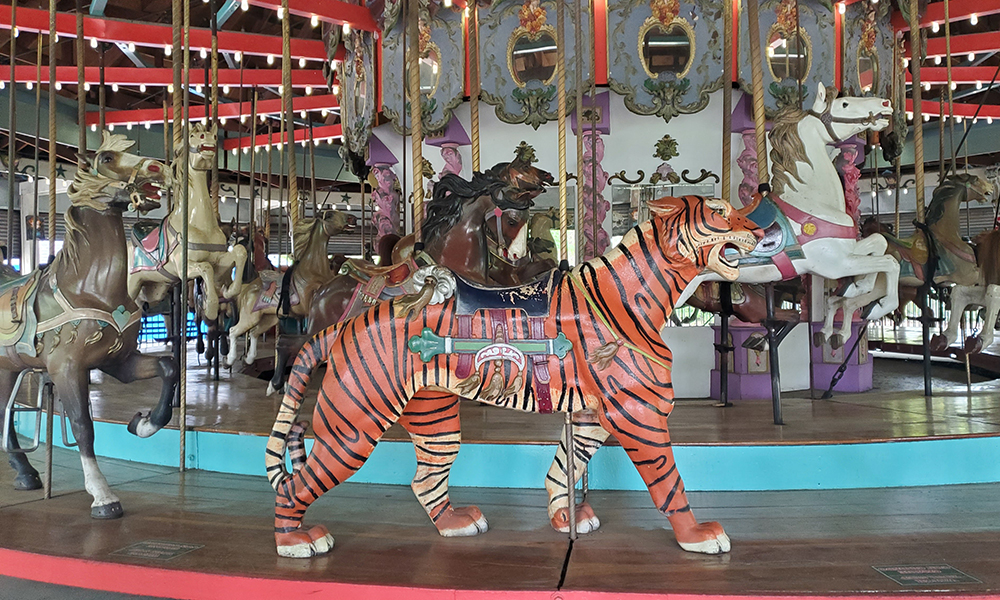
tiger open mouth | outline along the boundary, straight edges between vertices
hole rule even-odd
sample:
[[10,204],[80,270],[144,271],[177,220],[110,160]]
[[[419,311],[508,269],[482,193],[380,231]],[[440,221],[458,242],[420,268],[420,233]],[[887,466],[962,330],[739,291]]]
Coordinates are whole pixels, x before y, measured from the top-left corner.
[[[728,281],[735,281],[739,275],[738,259],[754,249],[758,241],[757,237],[751,232],[734,232],[725,236],[717,236],[721,239],[711,247],[707,263],[707,269],[715,272]],[[727,250],[733,250],[730,254],[733,258],[726,258]]]

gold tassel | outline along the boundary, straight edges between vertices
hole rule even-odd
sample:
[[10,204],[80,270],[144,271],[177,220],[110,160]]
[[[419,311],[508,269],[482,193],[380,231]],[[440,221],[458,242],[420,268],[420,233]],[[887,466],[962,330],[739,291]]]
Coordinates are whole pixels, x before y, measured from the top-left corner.
[[512,383],[508,388],[503,391],[503,397],[511,396],[518,392],[521,388],[523,384],[523,377],[521,373],[519,373],[514,379]]
[[472,397],[483,381],[478,372],[460,382],[456,388],[460,396],[467,397]]
[[395,317],[406,319],[412,314],[416,314],[423,310],[430,302],[436,287],[437,281],[434,277],[427,277],[422,288],[419,292],[402,296],[393,303]]
[[89,336],[85,341],[85,345],[89,346],[94,344],[101,340],[103,336],[103,330],[99,330]]
[[504,390],[504,384],[502,375],[499,370],[494,372],[490,378],[489,382],[483,389],[480,395],[480,399],[489,402],[494,401],[502,397]]
[[596,365],[597,370],[603,370],[610,367],[619,349],[623,344],[622,340],[616,340],[607,343],[599,347],[588,356],[588,363]]

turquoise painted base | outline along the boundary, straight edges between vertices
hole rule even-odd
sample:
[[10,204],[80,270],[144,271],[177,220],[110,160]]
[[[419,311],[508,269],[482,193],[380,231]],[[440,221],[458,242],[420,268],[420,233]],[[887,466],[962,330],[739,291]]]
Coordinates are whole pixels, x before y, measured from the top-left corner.
[[[674,446],[674,453],[688,491],[734,491],[836,489],[919,486],[1000,482],[1000,436],[873,443],[790,445],[722,445]],[[540,489],[555,452],[555,445],[529,444],[464,444],[451,474],[451,486]],[[264,453],[267,437],[194,431],[187,433],[187,468],[264,477]],[[166,429],[145,440],[129,434],[123,424],[95,423],[95,450],[98,456],[169,466],[178,466],[179,431]],[[415,456],[411,442],[387,441],[379,443],[370,459],[350,481],[370,483],[409,485],[415,471]],[[591,489],[644,490],[645,486],[621,446],[602,447],[590,464]],[[23,435],[33,435],[33,417],[21,417],[16,428]],[[58,434],[55,445],[62,447]]]

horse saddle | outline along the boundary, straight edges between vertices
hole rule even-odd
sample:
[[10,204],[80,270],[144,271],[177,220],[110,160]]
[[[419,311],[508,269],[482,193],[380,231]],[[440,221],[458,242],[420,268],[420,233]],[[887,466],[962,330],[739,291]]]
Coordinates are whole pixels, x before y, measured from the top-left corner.
[[[797,275],[791,261],[805,257],[803,253],[789,221],[778,205],[771,197],[755,194],[752,203],[739,211],[765,232],[755,248],[745,256],[738,258],[739,267],[773,264],[778,267],[784,279],[789,279]],[[735,259],[737,254],[734,250],[727,250],[731,257]]]
[[480,310],[500,309],[505,310],[520,310],[530,317],[544,317],[549,315],[551,291],[559,272],[554,270],[533,281],[523,285],[508,287],[488,287],[473,283],[456,275],[456,315],[471,315]]
[[0,346],[8,347],[18,345],[17,351],[34,356],[34,345],[30,343],[34,336],[37,325],[37,317],[34,310],[34,301],[38,290],[38,286],[43,270],[37,270],[30,275],[5,282],[0,285]]
[[381,300],[392,298],[417,292],[420,282],[412,282],[412,275],[421,267],[434,264],[433,260],[426,254],[422,252],[414,257],[409,257],[404,261],[395,265],[380,266],[358,259],[348,259],[340,269],[358,283],[341,320],[356,316]]
[[[920,280],[924,280],[924,266],[928,263],[929,253],[926,241],[923,235],[918,234],[908,239],[901,239],[889,234],[883,233],[889,245],[889,253],[894,254],[900,264],[900,278],[916,278]],[[947,270],[948,266],[942,265],[939,256],[937,274],[941,274],[942,270]]]
[[[280,271],[272,270],[259,272],[259,276],[261,280],[261,289],[254,303],[253,312],[270,308],[277,310],[279,306],[282,281],[284,273]],[[300,298],[293,284],[289,290],[290,306],[298,305],[300,302]]]
[[170,244],[167,239],[167,228],[163,226],[163,222],[145,220],[135,224],[131,231],[131,235],[134,248],[132,271],[151,270],[159,270],[166,262],[170,252],[176,243]]

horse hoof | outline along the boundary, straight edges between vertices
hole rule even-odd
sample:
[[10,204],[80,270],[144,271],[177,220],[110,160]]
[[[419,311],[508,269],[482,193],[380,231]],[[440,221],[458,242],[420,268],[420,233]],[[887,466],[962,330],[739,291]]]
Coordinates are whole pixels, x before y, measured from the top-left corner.
[[830,345],[833,350],[836,350],[844,346],[844,337],[840,334],[835,334],[830,337]]
[[984,346],[982,337],[977,335],[978,336],[971,336],[967,338],[964,345],[964,349],[966,353],[971,354],[979,353],[983,350]]
[[19,474],[14,480],[14,489],[20,491],[28,491],[40,489],[43,487],[42,481],[37,473],[29,473],[25,474]]
[[124,512],[120,501],[116,501],[109,504],[100,506],[92,507],[91,516],[96,519],[107,520],[111,520],[123,517]]
[[935,334],[931,339],[929,346],[930,350],[937,352],[944,351],[948,346],[948,342],[946,337],[940,334]]
[[746,349],[762,352],[767,349],[767,339],[763,334],[757,333],[753,333],[742,343],[742,347]]
[[825,344],[826,340],[826,336],[820,331],[813,332],[813,337],[812,342],[814,347],[821,347]]
[[274,382],[269,382],[266,392],[266,396],[271,396],[277,393],[282,393],[283,389],[283,385],[281,388],[276,388],[273,383]]

